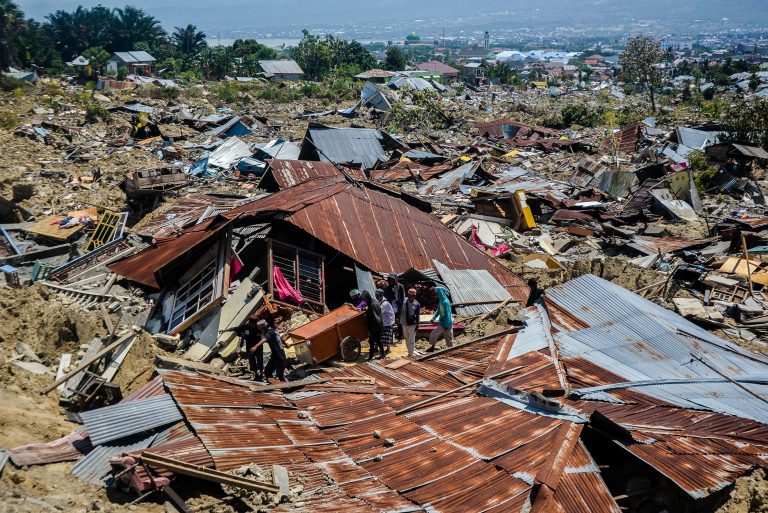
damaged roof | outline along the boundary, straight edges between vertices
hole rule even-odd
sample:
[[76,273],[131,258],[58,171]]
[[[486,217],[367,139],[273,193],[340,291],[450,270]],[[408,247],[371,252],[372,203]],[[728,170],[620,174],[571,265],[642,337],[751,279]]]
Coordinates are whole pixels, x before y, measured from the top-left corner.
[[130,280],[154,289],[159,289],[165,284],[164,275],[179,265],[183,261],[193,262],[193,258],[198,257],[201,249],[213,243],[215,238],[230,225],[229,221],[223,222],[222,218],[214,217],[203,223],[184,230],[178,237],[156,240],[153,245],[142,251],[108,266],[113,272]]
[[403,272],[411,268],[423,269],[432,268],[432,259],[438,259],[452,269],[485,269],[507,288],[515,301],[526,302],[529,290],[524,281],[488,255],[480,251],[440,222],[436,218],[381,190],[374,190],[373,184],[353,185],[340,178],[319,177],[228,212],[226,216],[230,219],[243,216],[242,222],[265,213],[287,213],[283,220],[301,229],[370,269],[380,273]]
[[308,160],[358,165],[365,169],[373,168],[379,162],[383,162],[389,160],[389,153],[402,145],[386,133],[376,129],[364,128],[337,128],[311,123],[308,129],[301,150],[299,160]]

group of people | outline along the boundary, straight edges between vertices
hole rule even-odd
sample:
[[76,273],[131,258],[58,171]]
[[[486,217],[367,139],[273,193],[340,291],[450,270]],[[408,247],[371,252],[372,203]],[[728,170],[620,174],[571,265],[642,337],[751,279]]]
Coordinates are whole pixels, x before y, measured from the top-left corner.
[[[420,323],[421,305],[416,298],[418,290],[411,288],[406,291],[404,285],[399,283],[395,274],[389,274],[385,283],[380,283],[373,296],[367,291],[352,290],[349,295],[353,306],[364,312],[369,334],[369,351],[368,360],[372,360],[378,350],[380,358],[384,358],[397,336],[397,342],[404,338],[409,358],[414,356],[417,331]],[[244,342],[245,350],[254,381],[263,381],[274,377],[281,381],[286,381],[285,372],[287,361],[283,341],[276,329],[265,320],[250,319],[242,325],[232,329]],[[430,322],[438,322],[429,337],[430,345],[426,352],[434,351],[438,339],[444,338],[448,347],[453,347],[453,323],[449,293],[445,287],[439,286],[434,289],[438,302],[437,308]],[[264,343],[270,348],[270,358],[264,367]]]
[[[404,285],[399,283],[395,274],[387,275],[386,284],[380,283],[372,298],[370,292],[355,289],[350,292],[350,298],[353,305],[360,310],[365,310],[366,319],[369,335],[369,351],[368,360],[372,360],[378,349],[380,358],[384,358],[389,351],[387,346],[392,345],[396,335],[398,341],[404,338],[409,357],[414,357],[416,336],[420,321],[421,305],[416,298],[418,290],[411,288],[406,291]],[[437,341],[443,336],[448,347],[453,346],[453,322],[448,291],[445,287],[439,286],[434,289],[438,300],[438,306],[430,322],[439,321],[430,334],[430,346],[427,351],[434,352]]]

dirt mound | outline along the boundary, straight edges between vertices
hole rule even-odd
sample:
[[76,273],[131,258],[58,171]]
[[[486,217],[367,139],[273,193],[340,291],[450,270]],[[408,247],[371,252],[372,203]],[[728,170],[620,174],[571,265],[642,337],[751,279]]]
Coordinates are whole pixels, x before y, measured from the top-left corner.
[[27,344],[40,359],[42,363],[55,371],[62,353],[78,353],[81,345],[89,342],[95,337],[107,334],[100,313],[86,312],[63,305],[55,294],[40,284],[28,288],[17,290],[0,289],[0,386],[14,385],[24,390],[37,389],[41,383],[49,383],[52,377],[33,375],[8,363],[7,360],[12,357],[17,344],[21,342]]
[[768,484],[765,473],[760,469],[749,475],[738,478],[730,494],[729,500],[714,513],[768,513]]

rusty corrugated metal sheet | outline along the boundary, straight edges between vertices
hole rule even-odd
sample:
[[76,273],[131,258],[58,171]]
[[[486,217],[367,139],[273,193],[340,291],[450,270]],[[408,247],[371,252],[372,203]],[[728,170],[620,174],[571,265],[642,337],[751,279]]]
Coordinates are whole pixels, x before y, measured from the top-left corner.
[[[295,160],[285,160],[274,159],[267,160],[268,166],[266,173],[271,173],[280,190],[283,190],[298,185],[318,177],[341,177],[341,173],[334,164],[327,162],[322,162]],[[357,180],[366,180],[365,176],[361,171],[348,168],[343,169]]]
[[655,237],[635,236],[628,245],[648,255],[656,255],[660,253],[670,253],[700,247],[706,246],[718,240],[717,237],[701,239],[694,239],[682,237]]
[[229,224],[228,222],[217,222],[221,219],[214,218],[210,220],[186,230],[176,238],[160,240],[148,248],[138,253],[108,266],[108,268],[117,274],[137,283],[156,289],[161,288],[159,276],[163,270],[169,268],[195,250],[213,241]]
[[167,208],[152,214],[140,222],[132,231],[139,235],[157,240],[169,238],[181,233],[183,229],[196,223],[208,207],[214,206],[229,209],[233,208],[243,201],[232,198],[224,198],[216,196],[203,194],[191,194],[180,199]]
[[66,461],[76,460],[93,449],[86,427],[81,427],[69,434],[56,440],[46,443],[24,445],[8,450],[12,462],[17,466],[24,466],[44,464]]
[[331,178],[317,178],[230,211],[224,215],[231,219],[243,215],[242,222],[264,213],[287,212],[285,220],[374,271],[383,273],[404,272],[410,268],[423,269],[432,268],[432,259],[438,259],[452,269],[486,269],[507,288],[515,301],[526,302],[530,290],[523,280],[488,255],[479,250],[430,215],[391,195],[363,186],[359,187]]

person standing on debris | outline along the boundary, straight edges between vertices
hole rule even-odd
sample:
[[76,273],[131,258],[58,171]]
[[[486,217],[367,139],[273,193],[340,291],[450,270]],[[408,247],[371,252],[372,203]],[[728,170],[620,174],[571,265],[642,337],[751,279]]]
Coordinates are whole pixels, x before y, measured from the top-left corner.
[[253,321],[249,319],[243,324],[239,326],[225,330],[220,331],[218,333],[233,332],[242,339],[245,345],[245,350],[253,380],[260,381],[263,379],[263,370],[264,366],[263,353],[263,345],[264,341],[259,330],[253,325]]
[[268,378],[274,374],[281,381],[287,381],[284,374],[287,361],[282,340],[280,336],[274,328],[270,327],[266,320],[258,320],[257,326],[261,332],[263,338],[270,347],[270,357],[265,369],[265,377]]
[[352,305],[359,310],[364,310],[367,306],[366,302],[361,295],[360,291],[357,289],[352,289],[350,292],[350,300]]
[[245,346],[250,369],[253,374],[254,381],[263,381],[263,376],[264,362],[263,343],[260,331],[254,327],[252,321],[248,320],[246,324],[242,326],[241,336],[245,342]]
[[385,347],[387,352],[389,351],[389,347],[393,341],[393,331],[396,317],[394,309],[392,305],[386,297],[384,291],[378,288],[375,292],[376,298],[380,303],[382,315],[382,320],[383,326],[381,334],[381,344]]
[[403,305],[400,318],[400,323],[402,327],[409,357],[414,357],[415,345],[416,333],[419,324],[420,310],[420,304],[416,299],[417,292],[415,288],[410,288],[407,293],[407,299]]
[[[384,288],[384,294],[385,296],[392,306],[394,311],[396,320],[399,319],[401,310],[406,298],[406,292],[404,286],[398,282],[397,274],[392,273],[387,276],[387,284]],[[398,326],[397,340],[402,340],[402,328]]]
[[382,314],[381,307],[378,301],[371,297],[369,291],[363,291],[361,295],[368,305],[366,309],[366,321],[369,334],[369,352],[368,361],[372,360],[376,349],[379,348],[381,357],[384,357],[384,349],[381,343],[381,336],[383,328]]
[[438,318],[438,324],[429,335],[430,345],[426,352],[434,352],[436,344],[440,337],[444,337],[448,348],[453,346],[453,322],[451,308],[451,303],[448,295],[448,291],[445,287],[439,286],[434,289],[438,299],[438,307],[431,320],[433,322]]

